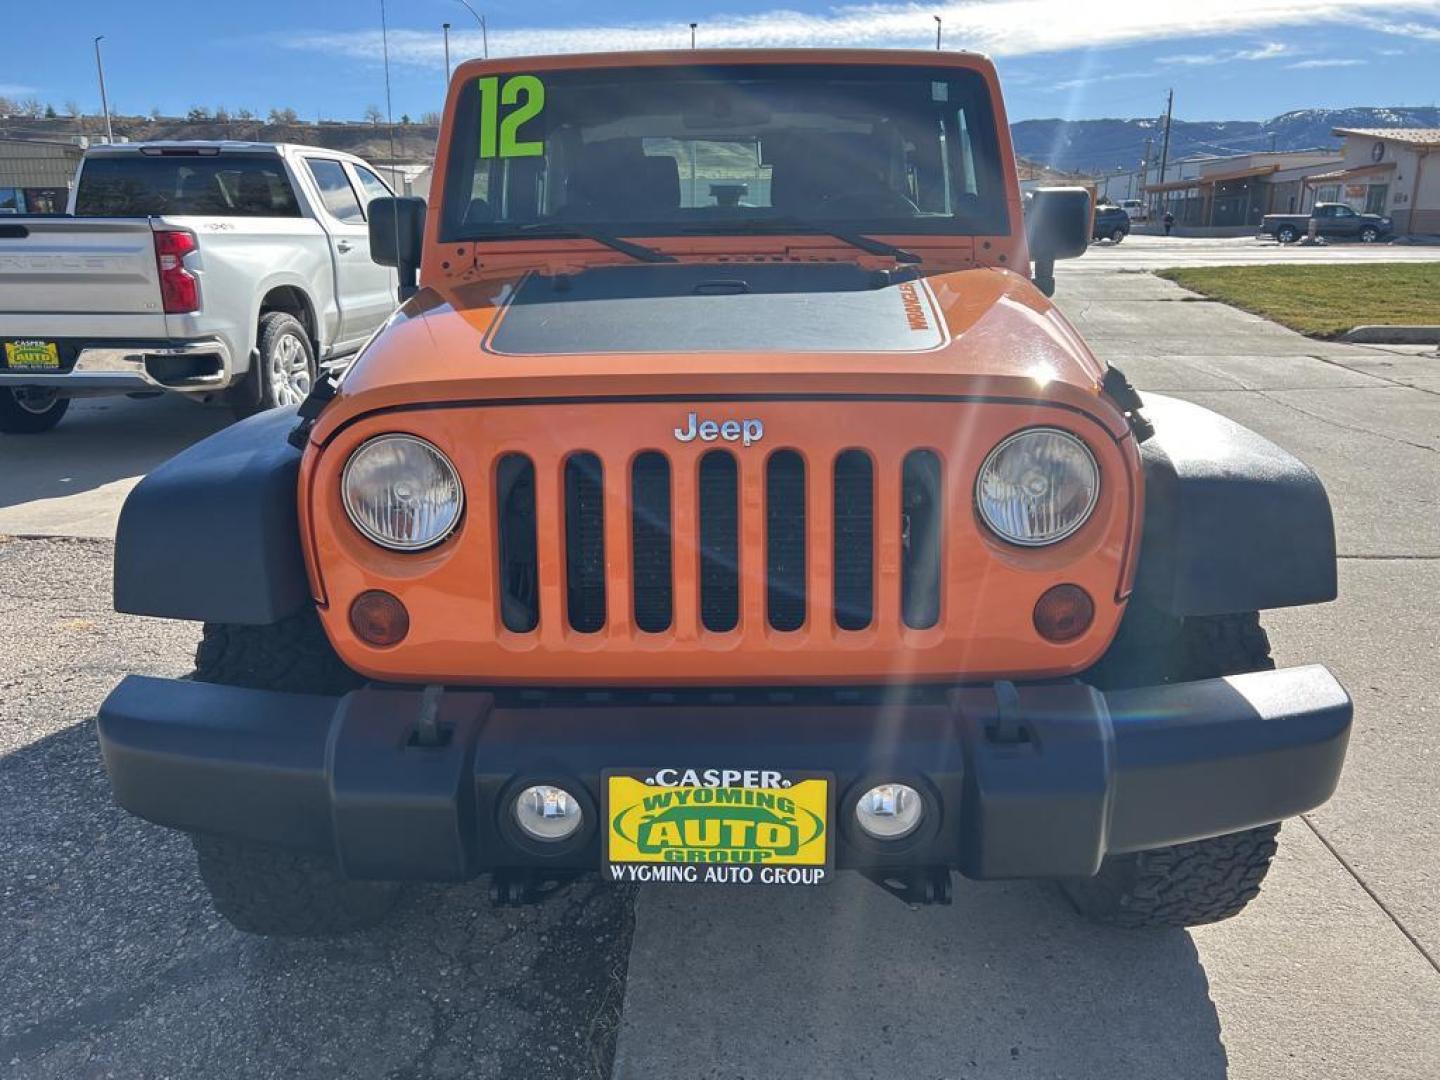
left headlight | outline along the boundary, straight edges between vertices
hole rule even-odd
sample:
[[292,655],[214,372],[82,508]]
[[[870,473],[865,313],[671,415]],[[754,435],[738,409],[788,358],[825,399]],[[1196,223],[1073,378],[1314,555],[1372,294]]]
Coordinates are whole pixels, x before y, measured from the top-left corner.
[[420,438],[401,434],[386,434],[369,439],[352,454],[342,475],[342,500],[349,519],[367,538],[386,548],[402,551],[418,551],[443,541],[459,522],[463,505],[463,488],[454,466],[437,448]]
[[985,524],[1002,539],[1021,546],[1040,546],[1054,543],[1072,534],[1087,521],[1097,502],[1099,486],[1099,469],[1091,452],[1079,438],[1060,429],[1039,427],[1022,430],[1001,441],[986,458],[977,477],[975,493],[976,508]]

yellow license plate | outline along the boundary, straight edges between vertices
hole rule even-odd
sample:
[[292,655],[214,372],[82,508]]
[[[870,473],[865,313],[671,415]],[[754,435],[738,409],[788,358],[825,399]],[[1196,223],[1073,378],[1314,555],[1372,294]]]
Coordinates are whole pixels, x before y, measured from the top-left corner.
[[34,340],[5,341],[5,358],[7,367],[20,370],[58,370],[60,366],[60,357],[56,342]]
[[827,774],[766,770],[668,769],[607,770],[604,777],[605,875],[611,882],[718,883],[769,885],[814,885],[826,882],[833,875],[832,778]]

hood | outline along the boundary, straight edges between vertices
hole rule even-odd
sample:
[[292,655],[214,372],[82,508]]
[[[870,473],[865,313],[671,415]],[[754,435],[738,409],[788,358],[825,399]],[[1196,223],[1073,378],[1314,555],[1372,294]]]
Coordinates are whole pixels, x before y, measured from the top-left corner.
[[1108,426],[1123,428],[1118,412],[1097,402],[1104,369],[1050,302],[1023,277],[1007,270],[984,267],[922,278],[911,271],[876,271],[850,263],[736,263],[596,266],[573,274],[524,273],[423,290],[402,306],[356,361],[311,436],[321,442],[341,423],[364,412],[424,404],[593,397],[740,398],[757,395],[984,395],[1059,401],[1101,416]]

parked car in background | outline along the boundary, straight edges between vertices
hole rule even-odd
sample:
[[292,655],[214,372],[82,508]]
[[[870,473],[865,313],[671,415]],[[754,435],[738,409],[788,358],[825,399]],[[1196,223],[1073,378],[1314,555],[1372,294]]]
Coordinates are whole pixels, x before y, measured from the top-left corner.
[[1117,205],[1124,210],[1132,223],[1147,221],[1149,217],[1148,210],[1144,200],[1133,198],[1119,200]]
[[1360,213],[1344,203],[1317,203],[1309,214],[1273,214],[1263,216],[1259,233],[1272,237],[1281,243],[1292,243],[1310,234],[1312,222],[1317,236],[1357,239],[1370,244],[1393,235],[1393,223],[1391,218],[1376,214]]
[[1097,240],[1107,239],[1116,244],[1122,242],[1131,230],[1131,222],[1127,213],[1119,206],[1111,204],[1095,206],[1092,228],[1092,239]]
[[371,260],[365,209],[373,198],[393,194],[373,168],[357,157],[315,147],[241,142],[160,142],[99,146],[85,153],[67,216],[8,216],[0,226],[0,432],[38,433],[56,426],[72,397],[171,391],[209,400],[222,394],[241,415],[302,400],[313,384],[320,364],[353,352],[383,323],[395,305],[396,274]]

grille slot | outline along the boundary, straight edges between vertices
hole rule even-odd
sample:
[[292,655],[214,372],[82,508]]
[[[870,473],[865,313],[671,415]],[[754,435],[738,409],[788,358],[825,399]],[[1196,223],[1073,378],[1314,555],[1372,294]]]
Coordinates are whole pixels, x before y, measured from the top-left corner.
[[664,455],[651,451],[637,456],[632,464],[631,479],[632,496],[631,513],[634,618],[637,626],[643,631],[654,633],[669,629],[673,618],[671,483],[670,463]]
[[500,602],[502,622],[512,632],[525,633],[535,630],[539,619],[538,564],[536,533],[535,467],[529,458],[519,454],[510,454],[501,458],[496,467],[496,499]]
[[738,469],[732,454],[714,449],[702,457],[699,467],[698,528],[700,555],[700,616],[705,629],[715,632],[731,631],[739,624]]
[[837,626],[845,630],[859,630],[869,626],[873,618],[874,500],[873,465],[868,453],[852,448],[838,455],[835,462],[833,488],[833,533],[834,617]]
[[767,463],[766,488],[766,552],[767,612],[770,625],[776,630],[791,631],[799,629],[805,621],[806,603],[806,568],[805,465],[800,455],[794,450],[780,450],[771,455]]
[[902,468],[901,530],[902,556],[901,605],[904,624],[915,629],[926,629],[938,623],[940,608],[940,559],[942,528],[942,508],[941,467],[937,454],[928,450],[916,450],[905,456]]
[[591,452],[575,453],[567,459],[564,472],[567,598],[568,621],[573,629],[582,632],[596,632],[604,626],[606,610],[603,487],[603,471],[599,458]]

